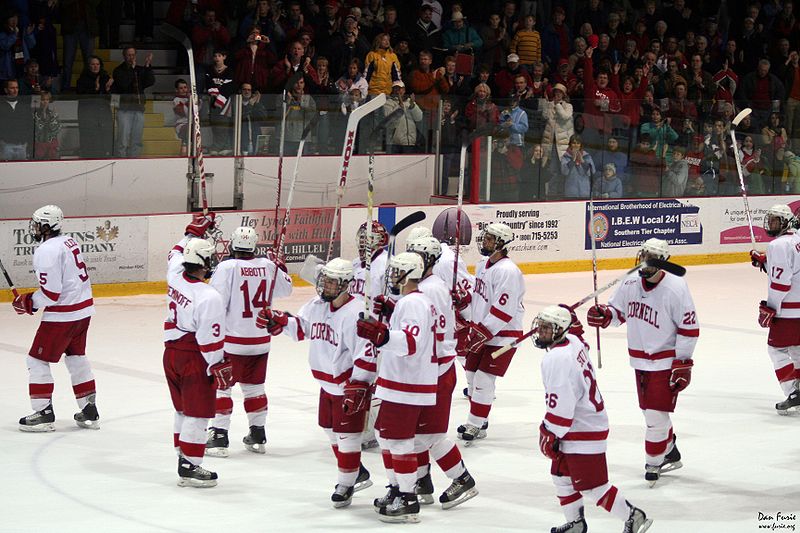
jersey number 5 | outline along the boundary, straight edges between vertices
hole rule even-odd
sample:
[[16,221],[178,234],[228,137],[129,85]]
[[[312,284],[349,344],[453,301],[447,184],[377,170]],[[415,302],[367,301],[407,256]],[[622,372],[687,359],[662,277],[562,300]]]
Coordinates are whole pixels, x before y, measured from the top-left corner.
[[249,291],[249,286],[247,281],[243,281],[240,287],[242,293],[244,310],[242,314],[242,318],[252,318],[253,314],[251,306],[260,309],[266,307],[266,280],[262,279],[259,284],[251,301]]
[[72,251],[77,268],[83,272],[82,274],[79,274],[79,280],[86,282],[89,278],[85,263],[80,260],[79,256],[80,252],[78,248],[73,248]]

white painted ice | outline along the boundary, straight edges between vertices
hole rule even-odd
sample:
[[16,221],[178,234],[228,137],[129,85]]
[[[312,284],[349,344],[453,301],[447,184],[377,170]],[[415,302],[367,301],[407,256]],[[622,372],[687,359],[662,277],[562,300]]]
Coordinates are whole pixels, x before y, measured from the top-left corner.
[[[477,498],[446,512],[437,505],[422,508],[420,526],[391,526],[380,523],[372,509],[372,499],[385,493],[385,477],[379,455],[373,450],[362,457],[376,485],[356,495],[352,507],[334,510],[329,499],[335,483],[335,464],[325,436],[316,424],[317,388],[306,365],[307,346],[280,337],[275,343],[268,370],[268,454],[256,456],[240,446],[247,424],[238,392],[231,431],[232,457],[207,459],[205,465],[219,473],[220,485],[207,491],[176,487],[176,461],[172,446],[172,409],[161,369],[163,298],[156,296],[98,299],[87,348],[97,377],[101,431],[80,430],[71,419],[76,407],[64,364],[54,366],[56,433],[30,435],[17,430],[17,419],[29,413],[25,356],[40,318],[16,316],[7,304],[0,311],[0,446],[3,451],[0,526],[1,531],[154,531],[373,531],[404,527],[440,531],[544,531],[563,522],[549,474],[549,465],[537,448],[538,427],[543,411],[543,393],[539,372],[541,352],[528,343],[517,354],[507,376],[500,381],[487,439],[461,451],[481,493]],[[632,501],[656,520],[651,532],[756,532],[759,524],[800,527],[800,416],[779,417],[773,404],[783,399],[766,352],[766,332],[756,324],[757,303],[766,293],[765,277],[747,264],[690,267],[687,278],[698,309],[701,329],[692,384],[680,397],[674,423],[685,466],[649,489],[644,480],[643,419],[637,407],[632,370],[628,367],[624,329],[602,332],[603,368],[597,372],[611,423],[608,457],[611,480]],[[589,273],[527,275],[526,326],[539,308],[551,303],[576,301],[592,290]],[[587,506],[587,518],[592,532],[620,532],[623,525],[595,506]],[[459,369],[459,386],[453,401],[452,426],[464,421],[468,405],[459,392],[465,382]],[[294,312],[312,293],[312,288],[301,288],[277,306]],[[437,497],[449,484],[436,466],[432,468]],[[759,512],[776,517],[777,512],[799,516],[796,520],[758,520]],[[618,270],[600,272],[601,285],[617,276]]]

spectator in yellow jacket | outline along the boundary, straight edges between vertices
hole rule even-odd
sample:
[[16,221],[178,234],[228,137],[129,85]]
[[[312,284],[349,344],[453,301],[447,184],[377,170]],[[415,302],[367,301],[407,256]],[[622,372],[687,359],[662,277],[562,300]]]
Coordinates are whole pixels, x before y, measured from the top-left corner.
[[373,42],[373,49],[367,54],[365,62],[366,67],[364,76],[368,83],[368,95],[376,95],[382,93],[389,95],[392,91],[392,82],[401,80],[401,70],[399,61],[397,56],[390,45],[390,36],[386,33],[381,33],[376,36]]
[[534,29],[536,21],[534,15],[529,15],[524,18],[523,22],[524,26],[517,31],[512,40],[510,46],[510,52],[518,55],[520,59],[520,64],[530,72],[533,64],[541,61],[542,53],[541,38],[539,32]]

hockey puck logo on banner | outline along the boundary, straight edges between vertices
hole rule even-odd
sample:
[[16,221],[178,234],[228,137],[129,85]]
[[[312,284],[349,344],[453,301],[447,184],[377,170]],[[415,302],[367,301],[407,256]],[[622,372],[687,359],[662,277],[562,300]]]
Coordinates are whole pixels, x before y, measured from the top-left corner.
[[591,236],[597,241],[603,241],[608,236],[609,228],[609,221],[606,215],[600,212],[596,212],[592,218],[588,229]]

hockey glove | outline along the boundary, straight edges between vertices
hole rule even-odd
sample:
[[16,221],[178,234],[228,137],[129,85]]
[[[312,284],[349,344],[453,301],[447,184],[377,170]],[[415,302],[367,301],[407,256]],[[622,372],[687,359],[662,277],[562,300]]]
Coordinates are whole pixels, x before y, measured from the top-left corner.
[[612,318],[612,310],[606,305],[600,304],[590,308],[587,312],[587,324],[592,327],[607,328],[611,324]]
[[211,366],[210,371],[215,380],[215,385],[217,389],[222,390],[229,389],[234,383],[232,371],[232,364],[230,360],[225,359]]
[[280,335],[285,327],[287,327],[291,314],[266,308],[260,311],[256,319],[256,326],[261,329],[267,329],[271,336],[275,336]]
[[454,290],[450,292],[454,307],[458,311],[464,311],[471,303],[472,298],[471,294],[459,286]]
[[267,250],[267,258],[275,264],[277,268],[285,273],[288,273],[288,271],[283,258],[278,255],[272,248]]
[[376,347],[380,347],[386,344],[389,339],[389,330],[387,325],[372,318],[362,318],[357,321],[357,335],[372,342]]
[[373,301],[373,312],[378,318],[385,317],[387,321],[390,319],[396,305],[394,300],[383,295],[378,295]]
[[20,315],[25,314],[33,315],[35,311],[33,307],[33,293],[25,293],[18,296],[13,299],[12,305],[16,313]]
[[455,313],[455,329],[454,336],[457,342],[456,351],[458,355],[464,355],[466,350],[466,345],[470,329],[470,322],[465,320],[459,313]]
[[765,253],[759,252],[755,250],[750,251],[751,264],[755,267],[766,273],[766,266],[767,258]]
[[574,310],[565,304],[559,304],[559,306],[569,311],[570,312],[571,320],[570,326],[568,332],[569,333],[578,337],[581,338],[584,333],[584,330],[582,324],[579,320]]
[[493,335],[483,324],[479,323],[471,322],[469,327],[469,331],[465,346],[465,350],[471,353],[479,353],[485,343],[493,337]]
[[356,414],[368,408],[370,404],[370,384],[359,381],[348,381],[344,388],[343,410],[345,414],[350,415]]
[[775,310],[768,306],[766,301],[762,300],[759,306],[759,314],[758,321],[760,326],[764,328],[770,328],[772,321],[776,314]]
[[539,430],[539,441],[540,451],[547,457],[554,460],[557,459],[560,454],[559,449],[559,440],[554,433],[547,429],[544,423],[541,423]]
[[206,233],[208,231],[214,228],[216,214],[210,210],[206,216],[201,213],[196,214],[191,222],[186,226],[185,231],[186,236],[190,234],[196,237],[202,238]]
[[693,359],[674,359],[672,363],[670,380],[669,384],[672,391],[679,392],[687,388],[691,381],[691,372],[693,364]]

